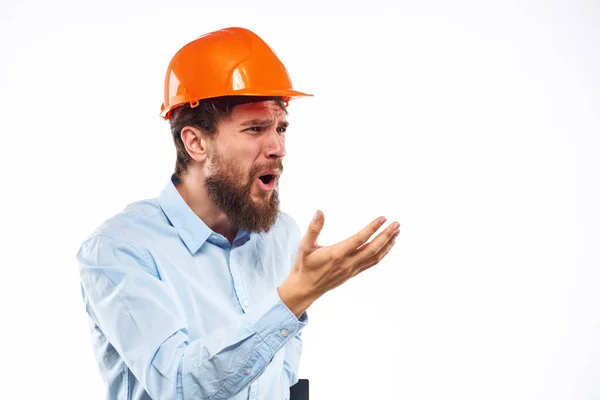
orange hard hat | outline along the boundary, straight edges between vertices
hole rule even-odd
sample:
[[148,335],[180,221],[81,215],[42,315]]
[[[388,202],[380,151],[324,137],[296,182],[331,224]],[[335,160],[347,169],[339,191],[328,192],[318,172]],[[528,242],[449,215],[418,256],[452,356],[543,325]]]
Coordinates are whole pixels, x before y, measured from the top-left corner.
[[248,29],[240,28],[227,28],[206,34],[187,44],[178,51],[172,59],[167,70],[164,88],[164,102],[161,107],[161,117],[168,120],[173,109],[187,103],[194,107],[203,99],[225,96],[270,96],[283,97],[286,101],[296,97],[313,95],[294,90],[286,68],[273,51],[260,37]]

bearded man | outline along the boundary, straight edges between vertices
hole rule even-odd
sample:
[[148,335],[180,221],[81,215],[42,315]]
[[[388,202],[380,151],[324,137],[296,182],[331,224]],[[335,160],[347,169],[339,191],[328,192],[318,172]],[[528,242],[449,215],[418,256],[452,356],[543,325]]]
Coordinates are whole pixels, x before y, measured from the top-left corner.
[[288,101],[306,94],[293,89],[286,68],[263,40],[248,29],[228,28],[205,35],[185,45],[172,59],[166,74],[164,101],[161,114],[170,124],[177,154],[175,171],[157,198],[133,203],[105,222],[83,242],[77,256],[80,269],[82,294],[89,319],[96,359],[107,386],[107,399],[237,399],[289,399],[290,387],[298,382],[303,330],[309,320],[306,311],[320,296],[377,263],[390,251],[400,230],[395,221],[369,242],[386,220],[378,217],[359,232],[332,246],[319,246],[316,241],[325,221],[322,211],[317,211],[303,238],[295,221],[279,209],[278,184],[283,168]]

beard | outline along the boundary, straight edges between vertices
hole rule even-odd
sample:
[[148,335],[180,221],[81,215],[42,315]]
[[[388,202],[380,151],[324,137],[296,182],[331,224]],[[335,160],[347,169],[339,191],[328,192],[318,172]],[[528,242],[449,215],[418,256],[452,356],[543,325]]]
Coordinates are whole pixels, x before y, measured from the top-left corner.
[[225,162],[219,154],[215,153],[211,160],[211,167],[212,175],[205,179],[205,186],[209,197],[228,217],[235,226],[250,233],[268,232],[276,221],[279,211],[279,201],[278,188],[277,184],[271,193],[261,191],[259,195],[261,198],[259,202],[255,202],[251,195],[252,187],[261,171],[278,168],[283,172],[283,167],[281,159],[275,162],[264,165],[253,167],[246,176],[242,169],[237,167],[233,161]]

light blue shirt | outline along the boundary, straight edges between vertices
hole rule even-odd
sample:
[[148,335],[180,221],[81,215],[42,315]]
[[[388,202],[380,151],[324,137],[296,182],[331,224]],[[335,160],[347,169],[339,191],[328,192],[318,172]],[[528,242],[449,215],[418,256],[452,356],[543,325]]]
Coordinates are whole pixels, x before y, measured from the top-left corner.
[[275,224],[267,234],[250,234],[240,230],[232,244],[227,239],[209,229],[185,202],[170,180],[158,198],[134,203],[99,227],[82,245],[77,255],[81,276],[82,295],[89,318],[95,355],[102,375],[107,385],[107,399],[195,399],[276,400],[289,398],[289,387],[297,382],[302,343],[301,331],[308,321],[306,312],[299,320],[278,297],[277,289],[290,272],[300,238],[298,226],[290,216],[281,211]]

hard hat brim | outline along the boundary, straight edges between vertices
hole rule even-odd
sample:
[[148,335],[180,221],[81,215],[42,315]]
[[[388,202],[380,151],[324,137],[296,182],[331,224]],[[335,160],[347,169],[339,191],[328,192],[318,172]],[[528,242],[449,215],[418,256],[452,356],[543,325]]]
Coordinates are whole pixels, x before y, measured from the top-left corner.
[[239,90],[228,94],[216,96],[212,96],[185,101],[172,101],[171,106],[162,110],[160,114],[161,117],[168,120],[170,112],[174,109],[185,104],[197,101],[213,98],[231,96],[244,96],[267,97],[281,97],[287,101],[296,99],[302,97],[312,97],[313,94],[306,93],[291,89],[286,89],[282,90],[275,90],[269,91],[261,90],[259,93],[251,90]]

